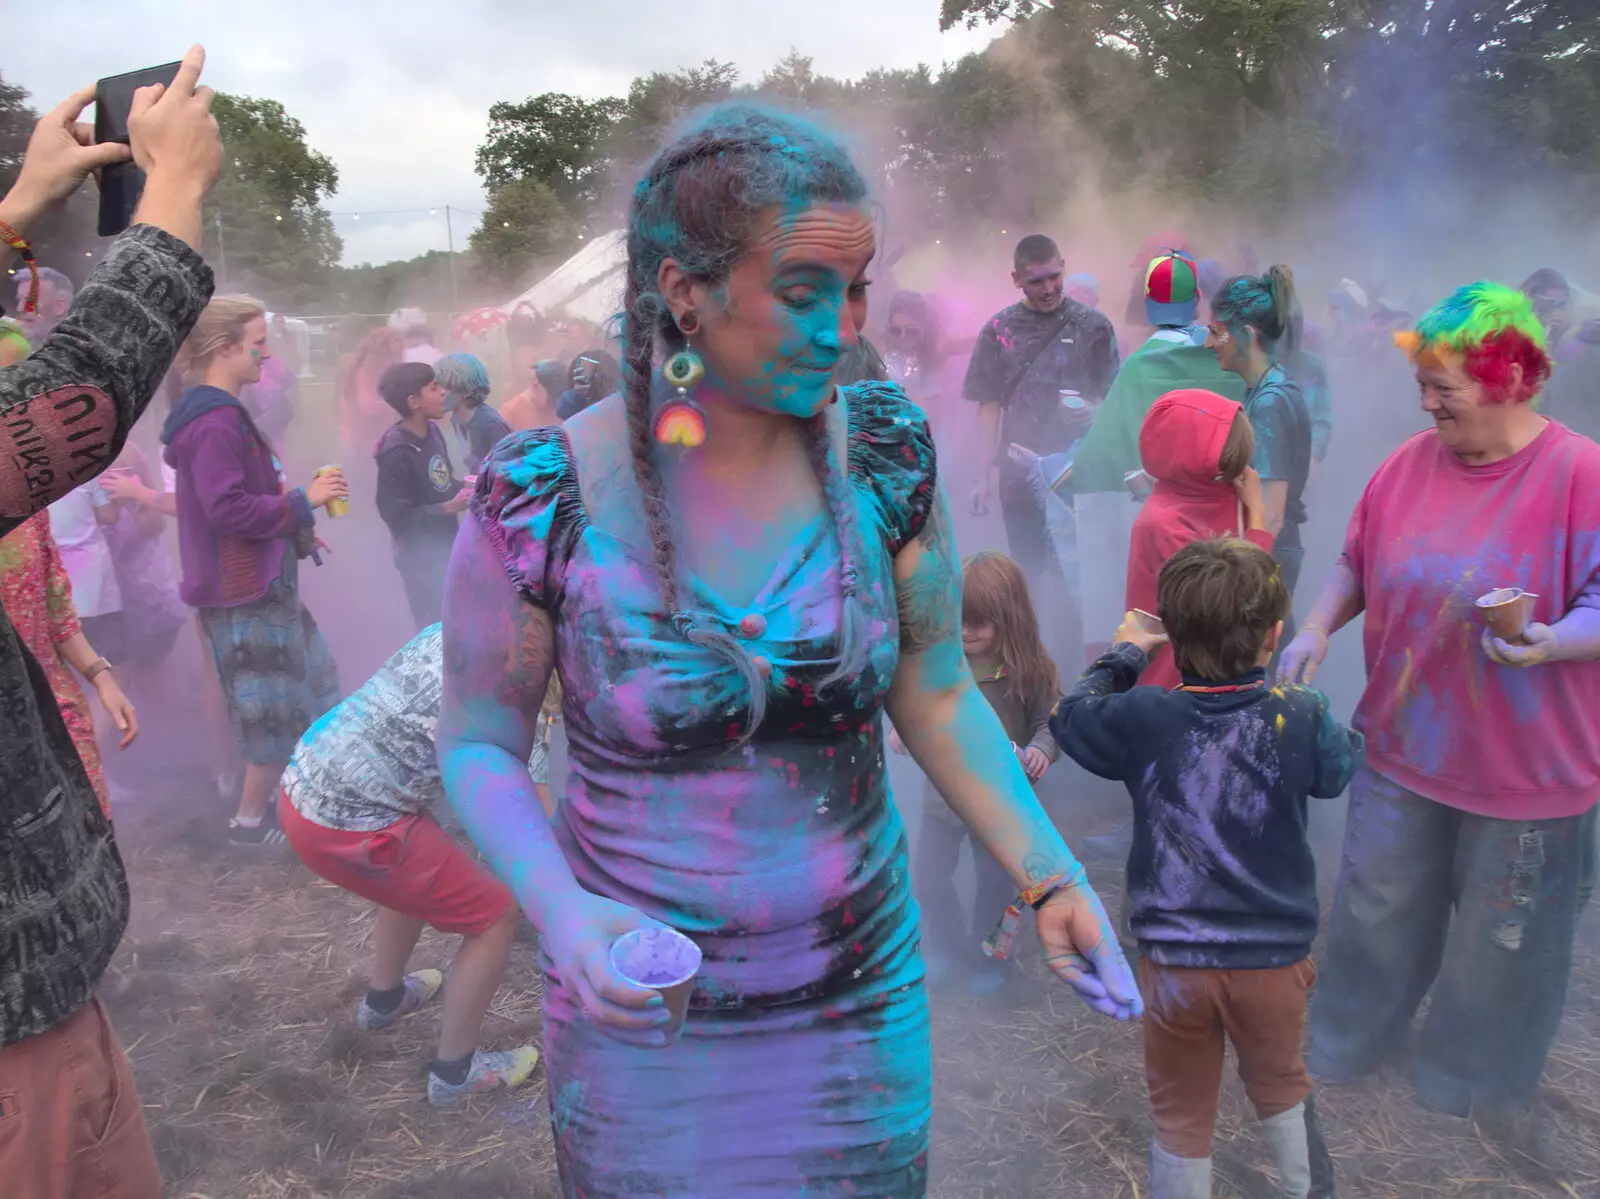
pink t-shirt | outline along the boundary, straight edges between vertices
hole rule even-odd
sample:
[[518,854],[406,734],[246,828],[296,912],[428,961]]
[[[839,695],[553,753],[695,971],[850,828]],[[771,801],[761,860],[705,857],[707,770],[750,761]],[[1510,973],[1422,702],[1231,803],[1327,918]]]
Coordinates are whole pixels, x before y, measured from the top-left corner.
[[1365,602],[1364,645],[1368,682],[1352,724],[1367,737],[1367,760],[1378,773],[1416,793],[1453,808],[1502,819],[1547,819],[1581,814],[1600,799],[1600,662],[1556,663],[1519,670],[1487,660],[1479,643],[1484,624],[1474,608],[1475,599],[1496,587],[1519,586],[1538,595],[1533,620],[1553,624],[1577,603],[1600,607],[1600,595],[1583,596],[1600,566],[1600,446],[1553,421],[1530,445],[1508,459],[1483,466],[1464,465],[1430,430],[1411,438],[1375,472],[1351,518],[1343,559],[1362,586]]

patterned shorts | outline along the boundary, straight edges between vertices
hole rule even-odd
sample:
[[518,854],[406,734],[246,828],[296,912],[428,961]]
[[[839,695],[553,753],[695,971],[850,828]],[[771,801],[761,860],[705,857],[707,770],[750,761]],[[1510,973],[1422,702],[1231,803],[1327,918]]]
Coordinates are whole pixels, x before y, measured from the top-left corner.
[[289,551],[282,573],[259,599],[233,607],[200,609],[199,616],[229,713],[247,762],[268,766],[286,764],[307,727],[341,699],[336,665],[314,620],[297,593],[297,564]]

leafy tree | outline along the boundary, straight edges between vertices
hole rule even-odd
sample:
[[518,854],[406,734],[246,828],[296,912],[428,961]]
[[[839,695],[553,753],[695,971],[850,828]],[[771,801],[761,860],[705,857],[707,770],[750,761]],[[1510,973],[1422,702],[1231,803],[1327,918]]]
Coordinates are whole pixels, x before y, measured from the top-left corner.
[[534,268],[564,258],[576,248],[581,227],[560,202],[553,188],[541,180],[532,176],[511,181],[494,189],[481,222],[470,238],[470,248],[478,258],[478,270],[501,283],[512,285],[523,282]]
[[626,113],[626,102],[612,97],[593,101],[560,93],[545,93],[516,104],[500,101],[489,108],[489,135],[477,152],[476,169],[491,191],[521,179],[533,179],[547,186],[569,211],[586,217],[599,201],[608,173],[607,145],[613,132]]
[[205,206],[206,254],[218,271],[220,287],[257,290],[272,304],[296,304],[326,291],[328,275],[343,251],[322,200],[337,190],[339,172],[330,158],[306,145],[304,127],[275,100],[217,94],[213,106],[224,144],[224,169]]
[[471,255],[457,255],[457,276],[453,280],[449,253],[435,249],[410,259],[348,267],[337,267],[330,275],[328,292],[315,301],[319,312],[355,312],[378,316],[402,307],[414,306],[441,317],[454,308],[457,285],[462,309],[504,301],[504,288],[473,271]]
[[648,159],[686,116],[694,110],[732,96],[738,83],[738,68],[732,64],[708,58],[698,66],[674,72],[657,72],[634,80],[625,101],[623,114],[603,147],[605,154],[622,167],[636,167]]

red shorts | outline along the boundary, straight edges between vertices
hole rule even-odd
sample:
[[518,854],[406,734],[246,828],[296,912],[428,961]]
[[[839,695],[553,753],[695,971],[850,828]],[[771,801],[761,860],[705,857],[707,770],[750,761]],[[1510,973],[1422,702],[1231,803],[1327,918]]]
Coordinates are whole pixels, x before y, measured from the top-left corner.
[[278,809],[281,827],[292,848],[310,869],[329,882],[391,910],[424,921],[445,934],[478,935],[490,929],[516,902],[508,888],[447,834],[425,813],[405,817],[390,826],[375,831],[345,831],[326,828],[300,815],[286,795],[280,794]]

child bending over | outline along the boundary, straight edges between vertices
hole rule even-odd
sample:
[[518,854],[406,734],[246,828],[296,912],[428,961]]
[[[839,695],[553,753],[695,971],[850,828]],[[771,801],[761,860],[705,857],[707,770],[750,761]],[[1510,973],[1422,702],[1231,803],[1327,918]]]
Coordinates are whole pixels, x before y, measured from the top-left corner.
[[1227,1039],[1233,1042],[1244,1087],[1262,1123],[1288,1198],[1333,1196],[1335,1182],[1300,1051],[1308,994],[1316,973],[1309,956],[1319,920],[1314,863],[1307,839],[1307,797],[1335,798],[1344,790],[1363,756],[1363,738],[1336,723],[1321,692],[1302,686],[1268,687],[1264,669],[1275,650],[1291,601],[1272,556],[1249,542],[1228,538],[1197,542],[1177,551],[1160,571],[1156,600],[1183,683],[1173,690],[1134,684],[1163,640],[1129,612],[1112,647],[1087,671],[1051,719],[1051,730],[1066,753],[1095,775],[1125,782],[1134,803],[1134,838],[1127,869],[1132,929],[1139,944],[1146,1074],[1156,1132],[1151,1151],[1151,1199],[1207,1199],[1211,1194],[1211,1145]]
[[[1036,614],[1021,568],[1003,553],[983,552],[967,558],[963,566],[963,644],[974,680],[1002,723],[1030,780],[1036,783],[1060,754],[1047,723],[1061,691],[1055,667],[1042,643]],[[1010,978],[1007,963],[983,957],[979,947],[1016,894],[1015,885],[929,782],[924,787],[924,811],[917,842],[913,876],[922,913],[925,956],[930,983],[937,983],[959,969],[970,969],[969,990],[978,997],[998,993]],[[970,842],[977,879],[971,924],[959,910],[953,881],[963,842]],[[890,737],[896,752],[904,752],[897,736]]]
[[[454,1107],[472,1093],[526,1083],[540,1059],[533,1045],[492,1053],[477,1048],[482,1021],[506,967],[519,915],[511,892],[435,822],[429,810],[444,794],[434,745],[442,698],[441,625],[427,627],[383,665],[369,681],[308,729],[284,774],[279,820],[288,842],[310,869],[330,882],[379,905],[368,991],[357,1007],[356,1022],[365,1031],[384,1031],[434,997],[445,983],[439,970],[405,971],[424,924],[463,937],[444,996],[439,1044],[429,1069],[428,1098],[437,1107]],[[542,717],[530,766],[549,811],[544,735],[547,725]]]

